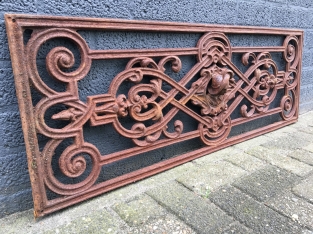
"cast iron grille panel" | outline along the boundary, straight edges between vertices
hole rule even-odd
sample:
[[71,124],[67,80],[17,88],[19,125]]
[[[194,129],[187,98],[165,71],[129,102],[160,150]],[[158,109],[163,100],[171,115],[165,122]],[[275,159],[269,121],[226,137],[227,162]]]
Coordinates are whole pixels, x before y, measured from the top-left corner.
[[[36,218],[176,166],[217,150],[265,133],[295,122],[298,116],[303,31],[297,30],[214,25],[145,21],[134,21],[111,19],[78,18],[29,15],[7,15],[5,17],[20,113],[23,128],[34,201],[34,213]],[[90,30],[138,32],[194,33],[202,35],[193,48],[128,49],[98,50],[91,49],[85,39],[79,34],[79,30]],[[91,95],[82,100],[79,95],[79,82],[87,78],[95,60],[105,61],[111,59],[127,60],[126,67],[110,79],[110,85],[107,92]],[[84,132],[105,126],[113,126],[111,130],[121,137],[119,144],[127,141],[131,147],[103,155],[97,146],[85,138]],[[64,90],[49,86],[38,68],[38,54],[43,44],[52,39],[68,40],[78,48],[79,55],[78,64],[72,51],[64,46],[57,46],[49,51],[44,60],[46,73],[54,79],[57,84],[65,86]],[[230,44],[229,35],[276,35],[284,38],[280,46],[265,46],[237,47]],[[169,157],[152,159],[145,156],[150,152],[193,140],[198,142],[197,148]],[[195,63],[180,79],[174,79],[168,74],[179,73],[183,67],[181,56],[193,56]],[[114,174],[114,168],[133,160],[150,162],[122,173]],[[281,70],[273,58],[274,53],[280,55],[285,64]],[[275,115],[274,122],[260,127],[257,122]],[[53,127],[49,124],[52,119],[58,121],[59,125]],[[248,126],[246,131],[237,131],[241,125]],[[241,57],[240,68],[233,58]],[[113,171],[108,177],[102,176],[108,170]],[[187,116],[191,121],[184,122],[182,115]],[[29,38],[25,38],[26,32],[31,32]],[[194,130],[190,127],[192,122],[196,124]]]

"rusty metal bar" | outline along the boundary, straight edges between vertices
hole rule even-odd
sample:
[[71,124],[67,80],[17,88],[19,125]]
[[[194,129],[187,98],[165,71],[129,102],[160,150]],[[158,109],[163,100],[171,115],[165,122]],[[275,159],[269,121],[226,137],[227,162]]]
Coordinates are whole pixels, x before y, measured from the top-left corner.
[[288,35],[292,32],[295,34],[300,34],[304,31],[295,29],[291,30],[287,30],[283,28],[269,28],[263,27],[224,25],[200,24],[181,23],[173,22],[151,21],[126,20],[122,19],[102,19],[96,18],[74,17],[59,17],[43,15],[10,14],[9,17],[18,21],[20,27],[45,28],[50,27],[79,29],[94,30],[128,31],[157,31],[168,32],[205,33],[209,31],[233,33],[236,34],[240,33],[255,34]]
[[[17,94],[24,136],[33,195],[35,217],[42,216],[119,187],[176,166],[220,149],[279,128],[295,122],[298,117],[302,50],[303,42],[303,31],[269,28],[145,21],[65,17],[7,14],[5,18]],[[202,33],[202,37],[198,41],[196,47],[182,48],[91,50],[86,42],[77,31],[83,30]],[[199,139],[203,147],[105,181],[98,181],[101,172],[101,168],[144,153],[192,139]],[[108,92],[98,95],[88,96],[86,102],[81,101],[79,97],[78,82],[86,77],[94,60],[117,59],[129,59],[125,69],[112,79]],[[96,146],[88,142],[84,137],[83,126],[96,126],[111,124],[117,133],[133,142],[133,147],[106,155],[102,155]],[[66,90],[62,92],[57,91],[48,86],[39,74],[37,66],[37,55],[40,48],[46,41],[65,37],[79,48],[81,62],[74,71],[67,72],[63,71],[73,67],[75,56],[68,48],[57,46],[46,55],[46,68],[50,76],[62,84],[66,83]],[[284,36],[284,42],[279,46],[249,47],[233,47],[225,34],[263,34]],[[280,121],[234,136],[229,137],[233,127],[245,124],[258,119],[280,114]],[[196,56],[197,63],[178,81],[173,80],[165,71],[166,64],[171,64],[172,72],[180,72],[182,65],[179,56]],[[167,130],[170,122],[180,112],[187,115],[198,123],[198,128],[184,132],[185,123],[179,119],[174,121],[173,133]],[[52,119],[67,123],[64,128],[54,128],[49,126],[45,115],[48,109],[62,103],[67,108],[52,114]],[[59,174],[67,178],[79,178],[91,166],[88,176],[76,183],[63,183],[56,176],[52,163],[53,157],[58,157]],[[285,70],[279,70],[270,53],[281,53],[285,63]],[[243,72],[235,65],[232,56],[235,52],[241,55],[241,62],[247,69]],[[56,156],[57,149],[66,139],[73,139],[73,143]],[[42,97],[40,101],[34,105],[30,89],[35,89]],[[41,150],[38,141],[38,133],[49,139]],[[23,32],[27,29],[33,30],[30,39],[24,44]],[[127,117],[133,126],[128,128],[123,125],[121,120]],[[119,88],[128,86],[128,93],[120,93]],[[52,198],[48,196],[48,190],[58,196]],[[81,155],[88,155],[90,163]],[[171,88],[165,92],[164,84]],[[236,112],[240,117],[230,117]],[[168,111],[163,110],[170,106]]]
[[[173,48],[175,49],[169,48],[171,49],[143,49],[121,50],[91,50],[89,53],[90,58],[95,59],[107,59],[126,58],[130,58],[143,56],[152,57],[172,56],[189,55],[198,55],[198,48]],[[234,47],[232,50],[233,53],[246,53],[251,52],[249,53],[268,52],[282,52],[286,49],[282,46],[275,47],[255,47],[251,48],[241,47]]]

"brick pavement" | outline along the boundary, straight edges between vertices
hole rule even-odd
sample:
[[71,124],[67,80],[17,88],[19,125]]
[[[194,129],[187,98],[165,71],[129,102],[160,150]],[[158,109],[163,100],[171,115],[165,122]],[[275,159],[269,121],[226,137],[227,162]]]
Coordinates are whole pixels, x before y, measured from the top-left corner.
[[0,233],[173,233],[307,233],[313,233],[313,111],[300,116],[298,123],[216,152],[165,172],[124,187],[35,221],[31,211],[22,212],[0,219]]

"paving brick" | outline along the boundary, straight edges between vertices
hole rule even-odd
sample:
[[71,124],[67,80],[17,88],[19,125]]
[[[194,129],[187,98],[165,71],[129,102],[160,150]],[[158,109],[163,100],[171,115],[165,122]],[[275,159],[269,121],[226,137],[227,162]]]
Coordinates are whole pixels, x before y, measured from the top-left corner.
[[272,140],[271,138],[264,136],[258,136],[260,137],[253,138],[249,140],[242,142],[238,144],[237,144],[233,146],[242,150],[246,150],[250,148],[252,148],[257,145],[264,144],[268,143],[267,142]]
[[[293,132],[295,133],[290,134],[290,137],[295,138],[299,140],[310,142],[313,142],[313,138],[311,133],[310,135],[310,131],[308,132],[304,132],[302,128],[301,131]],[[310,126],[306,126],[305,128],[310,128]]]
[[250,172],[258,170],[266,166],[266,163],[263,161],[257,158],[245,153],[241,152],[241,153],[233,155],[224,160],[231,162],[231,163],[244,169],[245,170]]
[[286,136],[283,136],[278,138],[274,138],[273,140],[261,145],[267,148],[272,149],[288,149],[286,150],[302,148],[310,143],[309,140],[311,141],[312,140],[311,137],[309,139],[304,137],[302,132],[301,132],[296,131],[291,134]]
[[291,172],[302,177],[308,175],[313,169],[313,167],[310,166],[304,163],[287,156],[287,155],[289,151],[285,150],[269,149],[261,146],[257,146],[247,151],[247,153],[267,162],[271,164]]
[[[293,151],[292,150],[289,154],[288,152],[288,156],[303,162],[312,166],[313,166],[313,150],[312,152],[302,149],[297,149]],[[313,144],[310,144],[310,145],[306,147],[308,147]]]
[[313,232],[313,231],[305,229],[304,230],[303,229],[301,233],[304,234],[312,234]]
[[296,233],[301,233],[302,229],[295,223],[291,220],[281,215],[269,208],[262,204],[261,204],[234,187],[229,186],[222,188],[210,195],[210,200],[212,201],[228,213],[234,217],[242,223],[248,227],[254,230],[254,233],[271,233],[275,234]]
[[181,176],[175,179],[191,190],[198,194],[202,196],[207,197],[209,193],[216,189],[220,186],[233,182],[235,179],[247,174],[243,169],[232,164],[228,162],[222,161],[218,161],[220,162],[215,162],[204,164],[199,167],[195,167],[186,174]]
[[174,168],[158,174],[141,181],[140,181],[135,184],[138,189],[143,188],[147,189],[150,188],[159,186],[170,181],[174,181],[177,178],[184,175],[189,174],[190,170],[191,172],[195,166],[193,163],[189,162]]
[[[301,122],[301,123],[294,124],[292,127],[296,128],[298,131],[310,134],[312,134],[312,135],[311,139],[313,136],[313,128],[312,126],[308,126],[308,125]],[[310,139],[309,137],[308,139]]]
[[23,233],[23,229],[25,233],[25,231],[28,226],[26,225],[32,223],[34,219],[33,216],[33,210],[26,210],[28,211],[19,212],[11,215],[5,216],[6,217],[0,219],[0,222],[1,232],[6,233]]
[[194,162],[198,164],[203,164],[220,161],[225,159],[231,156],[231,155],[238,154],[242,152],[243,151],[239,149],[232,146],[212,153],[205,156],[199,158],[193,161]]
[[276,130],[263,135],[264,136],[271,137],[269,138],[275,139],[288,135],[290,133],[292,133],[298,131],[294,128],[293,128],[289,126],[293,126],[292,125],[279,129]]
[[[106,207],[110,207],[114,204],[118,204],[126,201],[130,201],[136,197],[138,197],[146,191],[153,188],[157,187],[174,180],[179,176],[183,174],[188,173],[188,170],[193,167],[193,163],[186,163],[182,165],[169,170],[139,181],[104,194],[100,196],[96,199],[92,199],[87,202],[90,207],[96,207],[99,209],[103,209]],[[78,206],[69,210],[74,210],[84,206]],[[82,211],[80,210],[76,212],[85,212],[84,210]]]
[[135,199],[125,203],[125,202],[117,204],[114,205],[113,208],[123,220],[124,220],[131,226],[137,226],[141,224],[145,223],[150,219],[156,219],[166,214],[165,210],[152,199],[146,195],[141,195],[140,197],[136,197]]
[[240,179],[233,183],[234,186],[240,189],[255,198],[259,201],[264,201],[278,194],[284,189],[292,187],[296,183],[300,181],[299,177],[282,169],[277,168],[272,166],[267,166],[269,167],[264,168]]
[[313,125],[313,112],[309,112],[304,114],[303,114],[299,116],[299,122],[297,123],[301,123],[301,122],[310,126],[311,125]]
[[310,144],[302,148],[310,152],[313,152],[313,143]]
[[301,197],[303,197],[312,203],[313,203],[313,175],[311,175],[311,176],[307,178],[297,185],[293,187],[292,191],[297,195]]
[[238,233],[247,234],[252,234],[253,232],[253,231],[237,221],[238,222],[235,222],[229,225],[229,227],[228,227],[224,230],[223,230],[222,234],[231,234],[236,233],[240,234]]
[[267,205],[277,211],[281,213],[295,221],[311,229],[313,229],[313,205],[304,200],[299,198],[289,191],[285,192],[287,193],[284,193],[272,198],[266,202]]
[[138,227],[132,227],[126,230],[125,233],[138,234],[148,233],[159,234],[171,233],[182,234],[196,234],[196,232],[184,223],[174,215],[172,214],[167,214],[167,215],[142,225]]
[[52,230],[47,230],[49,231],[44,232],[45,234],[60,233],[71,233],[75,234],[96,233],[115,233],[119,232],[123,228],[123,224],[109,213],[109,212],[104,209],[103,210],[87,214],[82,217],[73,220],[67,223]]
[[151,190],[147,191],[148,194],[160,204],[162,205],[172,212],[185,222],[185,223],[193,228],[198,233],[216,233],[220,232],[226,228],[229,224],[233,222],[233,219],[227,215],[217,207],[206,199],[200,197],[195,194],[182,186],[176,183],[169,183],[161,187]]

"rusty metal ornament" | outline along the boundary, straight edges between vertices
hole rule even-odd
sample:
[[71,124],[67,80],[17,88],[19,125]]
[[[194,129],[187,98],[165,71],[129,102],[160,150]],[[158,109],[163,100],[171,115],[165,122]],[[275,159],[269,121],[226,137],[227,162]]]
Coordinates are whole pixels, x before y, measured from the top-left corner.
[[[5,18],[15,82],[25,141],[34,202],[34,216],[39,217],[111,190],[176,166],[217,150],[276,129],[297,121],[298,115],[303,31],[282,29],[179,23],[168,22],[123,20],[6,14]],[[190,48],[108,50],[91,50],[85,40],[79,35],[78,30],[97,30],[175,32],[203,33],[196,47]],[[198,137],[204,146],[198,149],[100,183],[96,183],[103,166],[143,153]],[[107,93],[87,97],[87,102],[80,101],[78,93],[78,82],[84,78],[90,70],[93,60],[117,59],[129,58],[128,65],[112,81]],[[83,127],[86,123],[92,126],[112,124],[117,133],[133,141],[133,148],[102,156],[97,147],[84,140]],[[75,62],[74,54],[66,47],[57,47],[51,50],[46,57],[46,67],[49,74],[58,81],[66,84],[66,90],[62,92],[56,91],[48,86],[39,75],[36,59],[39,50],[45,41],[58,38],[68,38],[79,48],[81,64],[73,71],[64,73],[64,69],[72,68]],[[264,34],[285,36],[282,46],[254,47],[233,47],[224,33],[233,34]],[[65,177],[76,178],[82,175],[88,166],[84,154],[90,157],[91,170],[85,180],[72,184],[65,184],[56,178],[51,163],[56,149],[65,139],[74,138],[73,143],[66,148],[59,157],[59,168]],[[260,118],[279,113],[282,119],[270,125],[230,137],[232,127]],[[180,81],[176,82],[165,73],[166,64],[170,62],[173,72],[179,72],[183,66],[179,56],[183,55],[196,56],[197,61],[192,68]],[[198,122],[198,129],[184,133],[184,123],[180,120],[174,120],[174,132],[168,132],[168,125],[180,110]],[[51,127],[46,123],[45,114],[48,109],[59,104],[65,104],[68,108],[52,115],[53,120],[67,121],[67,125],[60,129]],[[285,70],[279,70],[271,55],[272,51],[281,53],[286,63]],[[234,53],[242,54],[242,64],[248,68],[243,74],[231,61]],[[30,85],[42,95],[41,100],[33,106]],[[50,139],[41,151],[38,145],[38,133]],[[280,89],[284,92],[278,107],[270,107]],[[23,42],[23,32],[27,29],[33,30],[31,37],[25,46]],[[127,94],[119,94],[118,89],[125,83],[131,84]],[[127,128],[121,124],[120,120],[126,117],[133,121],[132,127]],[[47,199],[47,189],[59,195],[56,199]],[[231,115],[237,108],[242,116],[232,120]],[[200,112],[188,107],[187,102],[199,108]],[[163,89],[164,82],[172,88],[168,92]],[[165,113],[164,108],[171,104],[171,109]],[[245,99],[250,103],[249,107],[241,101]],[[149,82],[142,82],[145,77],[149,77]],[[146,120],[153,123],[146,126]]]

